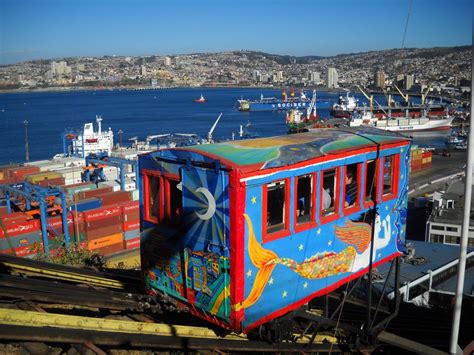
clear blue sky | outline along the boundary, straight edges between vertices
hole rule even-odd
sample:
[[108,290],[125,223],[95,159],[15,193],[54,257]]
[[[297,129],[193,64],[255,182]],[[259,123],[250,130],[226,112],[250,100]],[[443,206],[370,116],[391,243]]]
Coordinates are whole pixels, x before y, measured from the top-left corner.
[[[0,64],[11,63],[33,59],[72,56],[179,54],[198,52],[212,52],[243,49],[256,50],[277,54],[302,55],[331,55],[401,47],[410,0],[177,0],[0,0]],[[412,7],[404,47],[421,47],[470,45],[472,41],[473,0],[412,0]]]

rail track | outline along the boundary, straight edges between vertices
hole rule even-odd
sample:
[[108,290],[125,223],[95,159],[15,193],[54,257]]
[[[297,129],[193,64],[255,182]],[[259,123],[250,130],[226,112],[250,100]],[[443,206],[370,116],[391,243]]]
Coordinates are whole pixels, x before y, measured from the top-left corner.
[[[351,343],[346,335],[352,330],[341,327],[337,333],[332,330],[317,330],[301,327],[293,332],[287,342],[271,343],[240,334],[227,333],[191,316],[187,312],[177,313],[179,309],[171,300],[164,297],[158,300],[142,293],[138,275],[84,269],[17,258],[3,255],[0,259],[0,342],[33,353],[51,352],[54,348],[60,353],[72,348],[83,349],[100,355],[115,350],[169,350],[231,352],[326,352],[335,353],[353,351],[369,352],[375,349],[375,345]],[[401,340],[384,331],[379,337],[387,343],[399,344]],[[313,310],[305,316],[317,321],[323,311]]]
[[336,352],[341,351],[336,338],[329,335],[319,335],[315,337],[295,335],[293,342],[274,344],[262,341],[250,341],[245,335],[231,334],[224,334],[221,329],[211,329],[208,325],[182,313],[177,316],[169,312],[173,307],[173,303],[165,299],[156,302],[150,297],[140,293],[140,279],[136,276],[71,267],[0,255],[0,341],[10,343],[32,342],[50,344],[61,344],[61,347],[78,344],[98,353],[104,349],[160,349],[213,350],[238,352],[259,351],[265,352],[282,351],[305,351]]

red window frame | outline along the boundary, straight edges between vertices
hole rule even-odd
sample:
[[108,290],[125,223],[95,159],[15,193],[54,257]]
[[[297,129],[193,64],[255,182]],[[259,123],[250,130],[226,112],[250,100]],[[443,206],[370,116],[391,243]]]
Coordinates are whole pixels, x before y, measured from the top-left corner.
[[[294,187],[294,195],[293,226],[295,232],[300,232],[312,228],[316,226],[315,218],[316,212],[316,195],[317,177],[315,173],[302,174],[304,175],[295,176]],[[310,220],[306,222],[298,224],[297,221],[297,214],[298,192],[298,178],[302,177],[304,176],[311,176],[312,180],[311,203]]]
[[[170,185],[170,181],[173,181],[178,183],[178,185],[181,181],[179,175],[165,174],[163,176],[163,182],[164,197],[165,206],[164,204],[165,216],[165,220],[170,224],[176,224],[171,222],[172,221],[171,216],[171,202]],[[182,216],[182,201],[181,204],[181,211],[180,216]]]
[[[144,206],[144,220],[153,223],[157,224],[166,222],[171,224],[170,186],[169,181],[172,180],[179,183],[181,181],[179,176],[174,174],[164,174],[155,171],[143,170],[143,176]],[[160,187],[159,194],[159,218],[150,215],[150,178],[158,178]]]
[[[262,242],[264,243],[276,240],[290,235],[289,223],[290,209],[290,179],[286,178],[273,181],[262,186],[262,191],[263,195],[262,202]],[[284,182],[285,190],[284,194],[285,194],[284,226],[283,230],[277,231],[272,233],[268,233],[267,219],[268,203],[268,185],[274,183],[283,182]]]
[[[340,217],[340,197],[341,171],[341,167],[333,167],[335,168],[330,168],[320,171],[320,187],[319,192],[320,196],[319,211],[319,215],[321,223],[322,224],[334,221]],[[335,212],[323,217],[323,200],[324,178],[324,172],[334,169],[336,170],[335,178],[335,182],[336,188],[334,192],[334,211]]]
[[[368,208],[373,207],[374,203],[372,200],[366,200],[367,192],[367,187],[368,161],[364,161],[364,174],[363,195],[363,203],[365,208]],[[375,199],[378,204],[380,202],[379,197],[379,185],[380,187],[379,178],[380,167],[379,169],[380,161],[380,159],[372,159],[374,160],[370,160],[375,162],[375,194],[376,198]]]
[[[400,154],[395,154],[386,156],[381,159],[382,173],[382,180],[381,187],[382,201],[384,202],[396,198],[398,194],[399,175],[398,173],[400,170]],[[383,187],[385,163],[387,157],[393,157],[392,168],[392,190],[388,193],[384,194]]]
[[343,214],[345,215],[352,214],[360,210],[361,208],[360,203],[361,193],[363,189],[361,185],[362,179],[362,168],[363,162],[355,162],[357,163],[349,164],[350,165],[357,164],[357,173],[356,171],[357,176],[356,181],[358,185],[358,187],[356,199],[354,204],[350,206],[345,207],[345,201],[346,189],[345,178],[347,174],[347,165],[343,167],[344,174],[343,191],[342,195],[343,197]]
[[[143,181],[144,203],[144,220],[153,223],[159,223],[163,218],[164,213],[163,204],[163,179],[161,174],[154,172],[143,170],[143,178],[142,183]],[[160,206],[159,211],[159,216],[157,217],[151,216],[150,211],[151,206],[150,205],[150,178],[157,178],[159,182],[159,195],[158,197]]]

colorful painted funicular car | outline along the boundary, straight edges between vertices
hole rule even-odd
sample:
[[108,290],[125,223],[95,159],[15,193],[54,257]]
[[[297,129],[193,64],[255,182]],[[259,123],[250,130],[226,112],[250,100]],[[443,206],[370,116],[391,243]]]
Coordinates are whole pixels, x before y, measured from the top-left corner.
[[396,134],[370,128],[325,129],[299,134],[161,150],[141,155],[139,161],[142,182],[141,199],[141,246],[143,277],[149,294],[167,294],[192,313],[235,332],[246,332],[302,306],[314,298],[330,292],[367,272],[369,265],[376,266],[396,258],[404,249],[410,146],[409,139]]

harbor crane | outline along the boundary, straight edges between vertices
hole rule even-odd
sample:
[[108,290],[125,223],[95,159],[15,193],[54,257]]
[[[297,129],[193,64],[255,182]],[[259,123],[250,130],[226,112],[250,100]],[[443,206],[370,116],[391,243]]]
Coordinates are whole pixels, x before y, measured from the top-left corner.
[[212,143],[212,135],[223,113],[221,112],[220,114],[209,131],[207,135],[207,143]]
[[421,93],[421,104],[424,105],[425,105],[425,102],[428,96],[429,91],[430,93],[431,87],[433,85],[429,84],[426,90],[426,91]]
[[396,88],[400,95],[405,101],[408,106],[409,103],[409,96],[408,94],[404,94],[398,87],[398,86],[394,84],[395,88]]
[[373,102],[374,100],[373,95],[371,95],[369,96],[358,84],[357,87],[360,91],[367,99],[369,102],[370,110],[373,111]]
[[387,99],[387,103],[388,107],[392,107],[394,106],[394,102],[393,99],[392,94],[388,92],[384,89],[382,89]]
[[314,117],[316,117],[316,90],[313,90],[312,97],[309,107],[307,109],[307,118],[309,119],[311,115],[311,113],[314,109]]

